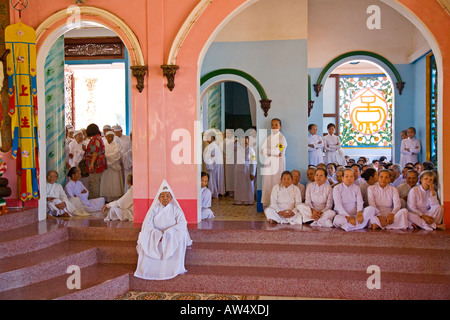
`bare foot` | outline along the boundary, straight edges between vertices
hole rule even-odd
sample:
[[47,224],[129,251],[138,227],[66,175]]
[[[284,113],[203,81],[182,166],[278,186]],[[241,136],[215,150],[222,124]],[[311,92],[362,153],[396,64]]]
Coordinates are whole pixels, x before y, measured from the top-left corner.
[[446,230],[446,225],[444,224],[437,224],[436,227],[436,229],[441,230]]
[[380,227],[376,224],[372,224],[372,230],[380,229]]
[[277,224],[277,222],[275,220],[269,219],[269,223],[272,224]]
[[387,219],[383,217],[379,216],[378,217],[382,228],[383,228],[388,224],[387,221]]

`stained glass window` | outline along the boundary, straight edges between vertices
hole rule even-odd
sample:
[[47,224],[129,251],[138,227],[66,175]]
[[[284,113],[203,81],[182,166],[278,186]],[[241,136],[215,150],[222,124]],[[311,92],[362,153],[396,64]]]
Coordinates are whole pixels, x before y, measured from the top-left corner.
[[360,75],[340,76],[340,91],[339,95],[340,107],[340,136],[342,147],[356,147],[360,148],[369,147],[391,147],[392,135],[393,90],[391,83],[384,73],[383,75]]

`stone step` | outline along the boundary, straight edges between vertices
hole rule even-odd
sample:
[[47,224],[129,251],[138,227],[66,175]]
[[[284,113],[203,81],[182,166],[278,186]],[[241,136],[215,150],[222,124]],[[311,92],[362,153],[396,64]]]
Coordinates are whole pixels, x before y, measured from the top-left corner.
[[129,264],[124,265],[116,264],[94,264],[80,269],[81,289],[69,289],[66,282],[73,283],[69,278],[75,274],[67,274],[54,277],[43,281],[18,288],[0,292],[0,300],[50,300],[54,299],[69,300],[98,300],[113,299],[118,296],[129,290],[129,278],[135,267]]
[[448,276],[430,275],[419,275],[391,272],[381,272],[380,283],[380,289],[369,289],[367,285],[368,279],[371,275],[363,271],[341,271],[321,269],[316,270],[308,269],[210,266],[191,266],[187,273],[165,281],[155,281],[139,279],[134,276],[130,277],[130,290],[139,291],[166,292],[192,292],[205,293],[212,292],[222,294],[236,294],[299,297],[345,299],[406,299],[410,300],[423,299],[441,299],[448,300],[450,296],[450,282]]
[[2,231],[19,228],[36,222],[38,221],[38,208],[28,208],[26,209],[10,209],[8,213],[4,215],[0,215],[0,231]]
[[62,225],[53,223],[46,220],[44,221],[36,222],[20,228],[6,230],[0,232],[0,259],[30,252],[42,249],[67,240],[69,239],[68,229]]
[[190,229],[189,233],[194,242],[241,243],[273,244],[306,245],[347,246],[376,247],[394,248],[441,249],[446,249],[450,248],[450,242],[449,231],[404,230],[372,230],[366,229],[361,231],[347,232],[343,230],[334,228],[315,228],[302,226],[295,228],[288,226],[278,226],[281,228],[276,230],[217,229]]
[[247,267],[264,267],[306,269],[352,270],[357,271],[372,265],[378,265],[383,271],[428,274],[443,274],[450,275],[450,255],[448,250],[424,249],[407,249],[376,247],[342,246],[306,245],[252,244],[214,243],[194,242],[191,249],[187,249],[186,260],[186,265],[216,265],[232,267],[236,266]]
[[65,241],[63,243],[29,253],[7,258],[0,259],[0,292],[25,286],[66,274],[69,266],[75,265],[81,268],[92,265],[97,262],[97,248],[83,245],[78,245]]

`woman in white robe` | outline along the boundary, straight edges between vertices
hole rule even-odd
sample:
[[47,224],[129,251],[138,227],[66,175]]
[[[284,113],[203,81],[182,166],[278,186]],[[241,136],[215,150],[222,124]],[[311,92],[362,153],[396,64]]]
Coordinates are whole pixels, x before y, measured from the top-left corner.
[[225,195],[224,167],[223,169],[223,154],[219,147],[215,141],[215,138],[212,134],[206,138],[209,144],[204,150],[203,155],[206,170],[207,170],[210,177],[208,188],[210,189],[213,198],[217,198],[221,195]]
[[225,178],[225,192],[228,192],[230,196],[234,196],[234,186],[235,188],[234,176],[236,160],[237,142],[234,136],[234,130],[230,129],[226,129],[225,133],[226,135],[224,140],[219,146],[223,153],[225,157],[225,168],[224,172]]
[[210,209],[211,207],[212,196],[211,191],[207,188],[209,181],[209,174],[205,172],[201,172],[201,207],[202,205],[201,214],[201,218],[202,220],[207,219],[211,219],[215,218],[213,211]]
[[362,180],[360,184],[360,188],[364,203],[364,207],[365,207],[369,206],[368,195],[368,188],[378,182],[378,175],[377,170],[376,170],[372,168],[367,168],[361,176]]
[[134,276],[140,278],[150,280],[164,280],[173,278],[187,271],[184,265],[185,259],[186,248],[192,244],[187,227],[187,222],[181,208],[175,198],[172,191],[166,181],[164,180],[152,204],[145,217],[137,242],[138,261],[136,270]]
[[93,199],[89,199],[89,192],[87,188],[83,184],[80,179],[81,179],[81,170],[77,167],[73,167],[69,170],[68,175],[69,179],[64,188],[70,200],[77,198],[81,200],[81,204],[83,209],[87,212],[91,213],[96,212],[101,210],[105,203],[105,199],[102,197]]
[[437,193],[434,185],[435,175],[433,171],[429,171],[425,170],[420,176],[420,185],[412,188],[408,195],[407,204],[409,227],[412,228],[421,228],[426,230],[445,229],[445,224],[442,223],[444,212],[444,207],[440,203],[437,197]]
[[400,164],[402,168],[408,163],[412,163],[414,164],[418,162],[418,155],[421,151],[421,144],[419,139],[415,138],[416,131],[414,127],[410,127],[407,131],[407,138],[401,141],[401,147],[400,151],[401,155],[401,160]]
[[303,223],[307,223],[312,221],[311,226],[326,227],[333,227],[333,219],[336,213],[332,210],[333,206],[333,193],[332,188],[327,182],[327,170],[318,167],[315,174],[315,181],[307,185],[306,192],[306,196],[305,203],[299,206],[299,210],[302,216]]
[[47,174],[47,182],[46,186],[47,196],[47,213],[53,216],[69,217],[72,216],[80,216],[89,215],[84,210],[80,199],[74,199],[72,200],[68,198],[61,184],[56,182],[58,178],[58,174],[55,170],[50,170]]
[[116,200],[104,205],[101,211],[103,215],[107,214],[104,219],[106,221],[112,220],[129,221],[133,221],[133,176],[131,172],[127,177],[127,182],[128,188],[126,192],[120,199]]
[[344,170],[343,182],[337,185],[333,189],[333,194],[334,208],[336,215],[333,221],[333,225],[338,228],[342,228],[346,231],[360,230],[366,227],[372,217],[377,214],[377,210],[370,206],[365,208],[362,196],[361,191],[358,185],[354,184],[355,177],[352,169],[348,168]]
[[308,127],[309,134],[308,135],[308,164],[316,166],[320,163],[324,163],[323,154],[323,149],[324,145],[322,137],[321,137],[315,133],[317,133],[317,126],[314,124],[310,124]]
[[400,229],[404,230],[408,228],[408,221],[407,216],[409,212],[405,209],[401,209],[401,204],[399,195],[397,190],[394,186],[390,185],[390,173],[388,169],[379,170],[378,177],[378,182],[368,188],[368,202],[370,206],[376,208],[378,212],[376,216],[372,217],[370,221],[373,229],[381,228],[382,229]]
[[236,155],[237,153],[237,161],[234,168],[234,191],[235,189],[234,198],[234,203],[239,205],[243,204],[245,205],[249,205],[253,204],[254,200],[254,182],[256,175],[256,156],[255,152],[253,148],[249,146],[249,137],[244,137],[239,145],[238,144]]
[[264,142],[260,150],[261,158],[263,165],[261,169],[262,181],[262,194],[261,201],[264,208],[269,207],[271,200],[271,193],[274,186],[279,184],[281,174],[286,170],[286,161],[285,154],[287,146],[287,142],[284,136],[280,131],[282,127],[280,119],[274,118],[271,122],[271,133]]
[[[132,148],[131,142],[132,140],[132,134],[130,131],[130,145],[128,149],[124,149],[122,144],[122,150],[121,157],[124,174],[125,179],[130,174],[132,174],[133,169]],[[130,187],[126,179],[125,180],[124,192],[126,192],[129,188]]]
[[123,191],[124,187],[123,180],[121,164],[121,158],[119,150],[119,145],[113,141],[115,136],[112,131],[108,131],[106,134],[105,155],[107,164],[107,168],[102,174],[100,184],[100,196],[104,198],[108,202],[119,199],[124,193]]
[[82,132],[80,131],[75,131],[74,134],[74,138],[69,144],[69,161],[70,168],[74,167],[78,167],[79,164],[83,159],[85,153],[86,147],[83,143],[83,139],[84,137]]
[[328,134],[323,139],[324,147],[323,145],[325,155],[324,158],[325,163],[327,164],[335,162],[341,165],[345,165],[345,158],[342,157],[339,151],[341,148],[340,137],[334,134],[336,129],[334,124],[331,123],[327,125]]
[[281,176],[281,182],[273,187],[271,197],[270,206],[264,209],[264,212],[269,223],[292,224],[302,224],[302,217],[298,206],[302,204],[300,189],[292,184],[292,174],[288,171],[284,171]]

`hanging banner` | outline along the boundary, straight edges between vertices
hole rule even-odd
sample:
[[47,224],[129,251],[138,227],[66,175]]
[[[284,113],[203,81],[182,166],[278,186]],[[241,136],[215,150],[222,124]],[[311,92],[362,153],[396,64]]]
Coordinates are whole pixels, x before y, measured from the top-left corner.
[[34,29],[22,23],[19,23],[8,26],[5,30],[5,44],[6,48],[11,50],[7,58],[8,93],[9,95],[9,114],[11,117],[11,127],[13,140],[12,151],[12,156],[17,160],[17,173],[20,178],[20,199],[23,201],[39,198],[38,128],[37,88],[36,69],[36,35]]

